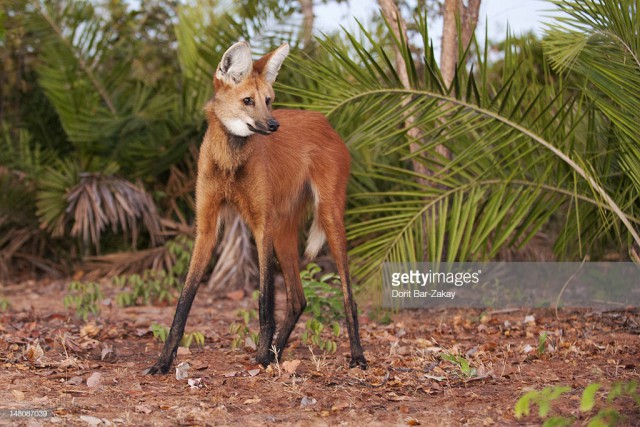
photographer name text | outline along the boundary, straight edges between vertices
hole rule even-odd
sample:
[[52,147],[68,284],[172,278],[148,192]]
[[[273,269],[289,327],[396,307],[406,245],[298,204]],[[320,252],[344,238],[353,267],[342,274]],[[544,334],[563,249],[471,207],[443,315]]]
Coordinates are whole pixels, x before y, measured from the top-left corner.
[[430,290],[421,290],[417,289],[411,290],[399,290],[393,289],[391,292],[391,297],[394,298],[445,298],[454,299],[456,292],[454,291]]

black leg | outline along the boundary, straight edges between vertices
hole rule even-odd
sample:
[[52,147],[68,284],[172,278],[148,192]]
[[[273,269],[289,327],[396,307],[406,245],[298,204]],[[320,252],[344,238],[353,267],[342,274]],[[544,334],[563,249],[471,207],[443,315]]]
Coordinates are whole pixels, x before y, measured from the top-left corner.
[[301,282],[298,261],[299,254],[297,245],[298,241],[297,229],[298,224],[294,223],[278,235],[274,240],[274,246],[277,258],[280,264],[285,284],[287,303],[287,311],[286,316],[278,331],[276,346],[279,361],[281,360],[283,350],[287,343],[290,336],[306,306],[306,301]]
[[259,311],[260,333],[259,342],[256,354],[256,362],[266,367],[274,360],[274,355],[271,348],[272,344],[273,336],[275,332],[275,319],[274,315],[275,303],[275,297],[273,275],[273,248],[270,239],[263,239],[258,248],[259,253],[260,283]]
[[195,241],[189,272],[178,302],[172,325],[161,355],[155,364],[146,371],[148,374],[166,374],[170,370],[180,342],[184,333],[186,322],[203,274],[210,257],[216,239],[209,235],[199,235]]
[[367,362],[364,356],[359,334],[358,313],[357,306],[352,294],[351,283],[349,272],[345,233],[342,215],[339,211],[330,211],[322,216],[323,222],[323,227],[327,235],[327,240],[334,258],[341,279],[347,329],[350,342],[351,355],[350,368],[358,366],[363,370],[367,370]]

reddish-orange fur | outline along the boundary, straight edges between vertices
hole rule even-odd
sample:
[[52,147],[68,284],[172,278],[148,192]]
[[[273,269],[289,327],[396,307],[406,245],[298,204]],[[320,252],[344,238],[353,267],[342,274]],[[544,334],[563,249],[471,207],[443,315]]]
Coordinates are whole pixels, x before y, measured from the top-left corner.
[[243,217],[253,232],[258,250],[260,269],[260,341],[255,359],[266,366],[275,357],[270,348],[275,328],[273,312],[274,293],[272,275],[273,255],[277,256],[285,281],[287,296],[287,314],[277,338],[276,349],[280,353],[306,304],[299,276],[298,230],[309,212],[308,206],[313,203],[320,229],[324,231],[341,278],[352,354],[352,365],[367,368],[359,338],[356,307],[351,294],[343,219],[350,158],[344,142],[321,113],[298,110],[280,110],[271,112],[271,101],[275,96],[271,85],[289,47],[284,45],[250,65],[249,46],[238,42],[225,53],[214,79],[215,97],[205,107],[208,126],[200,152],[196,190],[196,209],[197,233],[189,271],[170,333],[161,356],[150,372],[166,372],[171,364],[192,302],[216,241],[223,208],[232,207]]

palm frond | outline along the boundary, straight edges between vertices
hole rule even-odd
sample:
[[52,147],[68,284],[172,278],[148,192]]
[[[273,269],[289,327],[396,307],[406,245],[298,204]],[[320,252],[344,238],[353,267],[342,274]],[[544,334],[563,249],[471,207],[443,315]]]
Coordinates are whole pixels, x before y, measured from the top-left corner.
[[551,63],[561,71],[574,73],[583,79],[582,89],[594,105],[613,125],[616,138],[612,142],[618,145],[616,149],[622,171],[635,184],[636,194],[640,198],[640,151],[638,143],[640,132],[640,98],[636,95],[640,82],[640,42],[638,36],[640,29],[637,0],[628,0],[612,2],[592,0],[587,1],[557,0],[553,2],[563,14],[548,26],[544,44],[548,51]]
[[[604,234],[610,233],[623,242],[630,240],[640,243],[638,218],[623,194],[612,186],[608,177],[599,175],[603,158],[581,139],[588,122],[589,114],[579,95],[568,91],[544,62],[535,64],[527,53],[535,48],[529,41],[507,39],[500,81],[487,78],[488,67],[481,62],[474,72],[459,66],[452,86],[455,90],[453,95],[445,93],[436,64],[429,58],[429,39],[423,39],[425,56],[406,54],[416,72],[412,89],[400,88],[383,42],[376,43],[370,34],[363,37],[376,46],[368,49],[352,35],[346,34],[347,44],[324,38],[320,43],[333,57],[331,65],[311,58],[295,61],[298,72],[315,81],[321,89],[305,91],[304,98],[314,108],[324,112],[343,135],[353,154],[355,184],[351,185],[348,234],[352,244],[353,272],[362,280],[377,280],[383,262],[492,260],[503,248],[524,246],[539,230],[566,213],[566,209],[588,215],[590,227],[571,230],[574,237],[572,251],[586,251]],[[423,136],[418,141],[408,137],[407,113],[414,117],[412,126],[419,127]],[[409,160],[421,162],[431,173],[425,176],[412,170]],[[439,145],[445,145],[453,155],[451,160],[440,158],[434,150]],[[426,36],[426,20],[418,19],[415,25]],[[418,152],[410,153],[408,145],[415,142],[423,146]],[[301,96],[300,89],[286,86],[282,90]],[[405,41],[399,40],[401,51],[412,52]]]
[[162,240],[161,235],[161,226],[156,206],[151,196],[141,188],[122,178],[112,175],[116,171],[113,167],[102,173],[92,173],[80,172],[80,168],[72,162],[60,162],[57,168],[50,167],[40,185],[37,202],[40,221],[43,227],[51,231],[52,235],[59,237],[67,235],[81,239],[85,248],[92,246],[99,252],[102,234],[109,226],[114,234],[119,230],[130,237],[132,246],[136,247],[141,228],[146,229],[153,245]]

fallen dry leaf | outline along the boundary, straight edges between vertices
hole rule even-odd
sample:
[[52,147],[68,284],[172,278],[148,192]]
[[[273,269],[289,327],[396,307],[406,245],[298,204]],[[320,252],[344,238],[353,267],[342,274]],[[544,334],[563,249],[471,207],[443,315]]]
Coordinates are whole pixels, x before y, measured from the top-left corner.
[[252,369],[247,371],[247,373],[252,377],[256,376],[260,371],[260,369]]
[[343,401],[345,402],[339,402],[335,404],[331,407],[331,411],[339,411],[347,408],[350,406],[349,402]]
[[77,358],[73,357],[68,357],[62,361],[58,366],[59,371],[60,370],[65,370],[63,369],[73,368],[77,367],[78,363],[78,362]]
[[411,399],[410,397],[406,396],[400,396],[393,392],[392,392],[388,394],[387,399],[391,401],[397,401],[395,402],[402,401],[410,401]]
[[314,398],[306,396],[305,396],[301,399],[300,406],[301,407],[306,407],[315,405],[317,402],[318,401]]
[[102,328],[98,326],[93,322],[92,322],[85,324],[80,330],[80,336],[84,338],[86,337],[90,338],[94,338],[98,335]]
[[104,359],[108,356],[114,356],[113,347],[114,346],[110,345],[104,344],[103,348],[101,352],[101,360],[106,360]]
[[251,350],[255,351],[257,348],[256,344],[253,339],[249,336],[246,336],[244,342],[244,347]]
[[18,390],[11,390],[11,392],[13,395],[16,401],[23,401],[25,397],[24,393],[22,391]]
[[101,343],[101,342],[95,339],[89,338],[85,338],[83,342],[79,346],[84,350],[91,350],[99,347]]
[[244,298],[245,294],[244,289],[240,289],[235,291],[229,292],[226,295],[227,298],[233,301],[240,301]]
[[180,364],[176,366],[176,372],[175,376],[176,380],[182,380],[188,378],[189,374],[188,371],[190,367],[189,363],[185,362],[181,362]]
[[203,388],[205,385],[203,378],[196,378],[194,379],[188,379],[188,381],[187,382],[191,389],[196,389]]
[[44,352],[41,347],[39,343],[34,346],[29,343],[23,353],[23,358],[33,364],[37,363],[44,354]]
[[67,384],[72,385],[78,385],[82,384],[83,380],[82,377],[78,376],[75,376],[66,381]]
[[261,399],[257,397],[253,397],[255,398],[247,399],[242,403],[245,404],[255,404],[261,402]]
[[84,415],[81,415],[79,418],[90,426],[93,427],[98,427],[102,426],[113,425],[110,423],[106,423],[102,421],[105,421],[101,419],[96,417]]
[[288,374],[294,374],[296,371],[301,362],[300,360],[296,359],[297,360],[286,361],[282,363],[282,367],[284,371]]
[[86,381],[88,387],[93,388],[97,387],[101,384],[103,380],[102,378],[102,374],[98,372],[94,372],[87,380],[87,383]]
[[191,350],[190,352],[189,348],[180,346],[179,348],[178,346],[177,354],[178,356],[182,356],[191,355]]
[[137,404],[134,408],[135,412],[139,413],[148,414],[152,412],[152,410],[150,406],[142,404],[138,405]]

